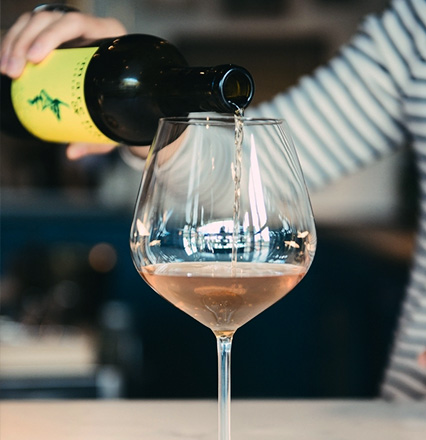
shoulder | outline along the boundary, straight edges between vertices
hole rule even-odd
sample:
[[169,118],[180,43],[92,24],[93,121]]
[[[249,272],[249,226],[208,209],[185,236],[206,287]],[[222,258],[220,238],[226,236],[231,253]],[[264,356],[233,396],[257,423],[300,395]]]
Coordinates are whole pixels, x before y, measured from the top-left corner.
[[408,55],[425,58],[426,56],[426,0],[393,0],[385,10],[379,14],[372,14],[367,16],[360,25],[359,34],[371,39],[380,48],[386,50],[385,54],[392,48],[396,49],[401,55]]

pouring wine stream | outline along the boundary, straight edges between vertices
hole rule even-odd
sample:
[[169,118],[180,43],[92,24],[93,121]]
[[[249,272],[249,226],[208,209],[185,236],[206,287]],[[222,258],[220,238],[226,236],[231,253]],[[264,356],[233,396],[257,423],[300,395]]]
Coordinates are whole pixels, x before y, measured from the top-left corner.
[[[228,334],[216,335],[217,340],[218,362],[218,440],[231,440],[231,419],[230,410],[231,404],[230,367],[233,332]],[[243,119],[244,113],[243,109],[237,108],[234,115],[235,125],[235,135],[234,139],[235,149],[235,154],[233,170],[234,192],[233,225],[232,248],[231,271],[232,277],[236,277],[236,269],[238,258],[238,245],[240,230],[240,224],[239,220],[240,214],[241,179],[242,165],[242,147],[244,135],[244,124]]]

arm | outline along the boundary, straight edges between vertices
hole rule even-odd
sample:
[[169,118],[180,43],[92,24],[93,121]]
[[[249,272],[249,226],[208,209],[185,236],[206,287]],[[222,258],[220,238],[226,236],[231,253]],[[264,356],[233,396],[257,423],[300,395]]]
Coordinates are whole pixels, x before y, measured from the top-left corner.
[[285,118],[290,126],[304,171],[307,183],[310,188],[318,188],[343,176],[353,172],[404,146],[407,140],[407,136],[403,113],[401,94],[404,78],[400,77],[400,61],[394,57],[384,30],[397,13],[391,8],[380,15],[372,15],[366,18],[355,36],[328,64],[316,70],[313,75],[302,78],[299,84],[255,109],[246,111],[246,115],[277,117]]
[[[357,170],[410,143],[416,135],[420,138],[421,129],[416,128],[413,109],[410,122],[410,112],[404,107],[408,104],[414,107],[417,101],[421,102],[424,90],[409,88],[411,79],[422,76],[420,66],[424,64],[424,23],[419,18],[416,29],[409,20],[421,11],[424,22],[424,4],[411,2],[394,1],[384,13],[367,17],[350,43],[324,67],[320,67],[313,75],[302,78],[298,85],[254,109],[245,111],[248,116],[285,118],[290,126],[304,171],[307,185],[315,189]],[[426,351],[422,351],[418,356],[417,363],[426,369]],[[409,29],[408,36],[403,29]]]

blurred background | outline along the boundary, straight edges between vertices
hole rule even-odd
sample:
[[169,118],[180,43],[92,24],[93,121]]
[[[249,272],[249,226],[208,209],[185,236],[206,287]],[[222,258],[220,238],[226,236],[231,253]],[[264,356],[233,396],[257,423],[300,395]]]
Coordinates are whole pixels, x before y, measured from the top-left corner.
[[[128,247],[128,234],[141,173],[130,168],[115,154],[72,162],[66,160],[63,146],[16,140],[1,134],[0,398],[171,398],[216,397],[216,355],[214,338],[210,331],[157,296],[142,281],[133,266]],[[319,245],[316,259],[307,277],[295,291],[237,332],[233,350],[233,397],[375,397],[384,369],[407,276],[413,242],[416,190],[414,169],[409,151],[403,151],[311,197],[318,224]],[[76,0],[69,3],[87,12],[102,16],[114,16],[123,21],[129,31],[156,35],[172,40],[192,65],[241,64],[253,73],[257,88],[254,105],[295,83],[298,78],[325,61],[351,36],[363,15],[383,9],[387,0]],[[2,35],[20,14],[37,6],[39,1],[1,0],[1,27]]]

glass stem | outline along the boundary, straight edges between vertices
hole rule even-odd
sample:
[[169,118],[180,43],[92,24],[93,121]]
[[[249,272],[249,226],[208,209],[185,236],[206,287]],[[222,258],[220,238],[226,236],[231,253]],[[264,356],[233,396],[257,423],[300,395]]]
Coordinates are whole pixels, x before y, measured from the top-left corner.
[[217,336],[218,364],[218,440],[231,440],[231,429],[230,411],[231,399],[230,376],[230,362],[231,358],[232,336]]

